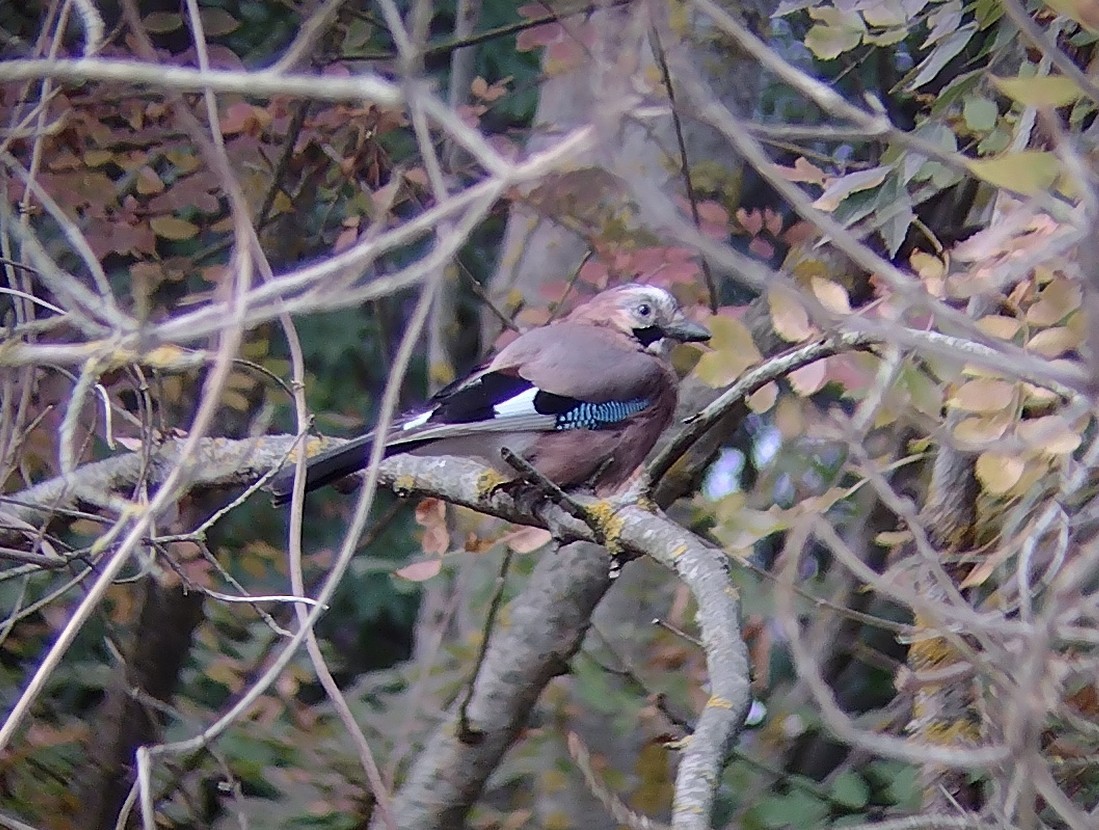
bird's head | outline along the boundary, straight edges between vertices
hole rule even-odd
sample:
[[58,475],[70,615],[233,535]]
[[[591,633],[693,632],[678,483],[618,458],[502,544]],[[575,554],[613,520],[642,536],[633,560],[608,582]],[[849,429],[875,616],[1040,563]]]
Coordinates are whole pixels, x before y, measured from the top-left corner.
[[675,298],[670,292],[655,286],[636,284],[627,284],[602,292],[572,312],[569,319],[609,326],[636,340],[644,350],[657,354],[665,354],[670,345],[668,341],[695,342],[709,340],[711,332],[703,326],[687,319]]

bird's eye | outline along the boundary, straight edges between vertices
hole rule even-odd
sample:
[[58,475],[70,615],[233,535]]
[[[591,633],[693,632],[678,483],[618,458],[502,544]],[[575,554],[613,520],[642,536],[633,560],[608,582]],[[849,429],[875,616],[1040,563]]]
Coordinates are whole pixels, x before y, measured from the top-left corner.
[[637,312],[640,317],[645,318],[649,317],[651,313],[651,306],[647,303],[641,303],[637,308]]

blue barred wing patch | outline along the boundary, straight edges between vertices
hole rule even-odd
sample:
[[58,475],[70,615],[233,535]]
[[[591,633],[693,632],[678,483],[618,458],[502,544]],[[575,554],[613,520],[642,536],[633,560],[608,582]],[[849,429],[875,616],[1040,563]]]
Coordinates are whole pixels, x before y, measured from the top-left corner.
[[650,400],[643,398],[636,398],[625,401],[613,401],[598,403],[580,402],[566,411],[557,413],[555,430],[587,429],[598,429],[613,426],[644,410],[651,404]]

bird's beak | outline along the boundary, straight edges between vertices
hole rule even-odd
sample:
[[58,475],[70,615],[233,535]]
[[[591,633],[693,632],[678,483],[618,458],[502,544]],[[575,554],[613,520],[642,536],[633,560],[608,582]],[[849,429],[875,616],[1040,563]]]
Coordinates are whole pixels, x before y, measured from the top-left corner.
[[664,334],[673,339],[683,342],[697,342],[706,341],[711,338],[711,333],[706,327],[685,318],[681,318],[664,327]]

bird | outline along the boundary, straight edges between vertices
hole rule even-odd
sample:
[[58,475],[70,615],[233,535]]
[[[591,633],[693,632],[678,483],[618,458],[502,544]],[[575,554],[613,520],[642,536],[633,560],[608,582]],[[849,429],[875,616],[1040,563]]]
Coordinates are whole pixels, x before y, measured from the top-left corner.
[[[602,291],[560,319],[522,333],[469,374],[440,390],[421,408],[399,418],[383,436],[370,432],[306,460],[305,491],[312,491],[366,468],[375,441],[384,440],[384,457],[402,453],[432,456],[463,456],[479,459],[502,473],[516,472],[501,456],[505,447],[528,462],[539,474],[563,489],[587,485],[599,496],[615,493],[631,479],[674,416],[678,381],[668,356],[674,342],[703,342],[712,336],[708,328],[687,318],[674,296],[662,287],[632,282]],[[279,472],[269,484],[276,506],[290,502],[295,472],[293,467]]]

